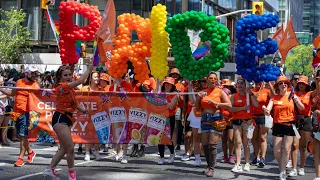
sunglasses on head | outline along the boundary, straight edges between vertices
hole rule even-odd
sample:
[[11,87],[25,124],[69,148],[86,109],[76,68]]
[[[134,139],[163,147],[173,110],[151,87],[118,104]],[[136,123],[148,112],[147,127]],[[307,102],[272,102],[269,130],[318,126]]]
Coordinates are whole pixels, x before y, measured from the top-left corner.
[[68,65],[64,65],[60,66],[61,71],[62,70],[64,70],[68,69],[68,70],[72,68]]

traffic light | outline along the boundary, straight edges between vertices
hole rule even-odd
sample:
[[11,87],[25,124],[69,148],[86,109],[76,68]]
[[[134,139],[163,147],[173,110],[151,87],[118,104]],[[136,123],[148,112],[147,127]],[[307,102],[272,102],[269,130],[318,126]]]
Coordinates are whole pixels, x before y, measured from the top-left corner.
[[263,2],[253,2],[252,5],[252,14],[258,15],[258,16],[263,14],[263,10],[264,10],[263,6]]
[[85,58],[86,56],[86,46],[83,42],[81,45],[81,56],[80,54],[81,58]]
[[43,9],[47,9],[47,6],[51,4],[51,1],[49,0],[41,0],[41,8]]

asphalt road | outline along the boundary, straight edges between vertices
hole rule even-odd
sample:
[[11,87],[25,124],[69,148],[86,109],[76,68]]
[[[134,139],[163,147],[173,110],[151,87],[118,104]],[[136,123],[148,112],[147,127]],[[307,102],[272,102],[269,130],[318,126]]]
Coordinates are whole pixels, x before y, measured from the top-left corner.
[[[191,161],[184,162],[180,160],[184,152],[183,150],[177,152],[176,160],[173,165],[166,164],[162,165],[157,165],[158,159],[157,147],[146,147],[146,156],[141,158],[129,158],[129,164],[122,164],[119,162],[115,162],[112,158],[112,153],[105,153],[101,152],[100,154],[103,159],[99,161],[92,160],[87,162],[83,161],[85,155],[78,155],[75,162],[75,169],[77,173],[77,178],[81,180],[101,180],[99,179],[118,180],[126,179],[135,180],[146,179],[150,180],[179,179],[211,179],[204,176],[202,172],[206,166],[204,157],[202,159],[202,163],[201,167],[193,167],[193,157]],[[7,179],[18,180],[24,179],[27,180],[40,180],[44,179],[42,173],[50,162],[53,155],[57,149],[57,147],[52,147],[41,144],[33,144],[32,147],[37,154],[33,164],[27,164],[22,167],[14,167],[13,164],[17,159],[19,151],[17,142],[8,147],[4,147],[0,148],[0,179],[7,180]],[[213,179],[230,179],[249,180],[258,179],[263,180],[278,179],[279,172],[277,163],[273,156],[272,148],[269,147],[267,152],[266,165],[263,169],[252,166],[250,172],[235,173],[231,172],[233,165],[219,163],[223,154],[221,151],[221,143],[218,150],[218,161]],[[312,180],[315,175],[314,165],[311,157],[307,157],[306,176],[300,176],[290,179],[299,179]],[[61,179],[68,179],[66,161],[62,160],[57,168],[59,169],[58,173]],[[166,159],[169,154],[168,150],[166,150]],[[271,143],[271,136],[269,135],[268,139]]]

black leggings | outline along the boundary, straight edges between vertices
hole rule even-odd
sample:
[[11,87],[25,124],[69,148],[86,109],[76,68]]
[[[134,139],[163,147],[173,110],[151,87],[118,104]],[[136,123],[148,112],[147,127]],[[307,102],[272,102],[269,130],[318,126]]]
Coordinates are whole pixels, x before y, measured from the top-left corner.
[[[175,115],[169,117],[170,123],[171,137],[172,139],[174,129],[175,127]],[[166,145],[160,144],[159,143],[158,148],[160,155],[161,158],[164,158],[165,146]],[[167,145],[168,149],[169,149],[171,154],[174,154],[174,146],[172,140],[171,142],[172,143],[171,145]]]

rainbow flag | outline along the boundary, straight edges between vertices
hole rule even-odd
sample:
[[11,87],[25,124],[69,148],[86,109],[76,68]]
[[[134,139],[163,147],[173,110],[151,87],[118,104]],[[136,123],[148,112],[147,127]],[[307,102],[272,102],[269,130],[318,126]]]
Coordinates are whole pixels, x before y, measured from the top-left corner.
[[54,23],[54,21],[50,13],[49,8],[47,8],[46,15],[47,19],[51,26],[52,30],[54,33],[54,35],[56,39],[58,46],[59,47],[60,38],[59,34],[60,34],[58,30],[57,32],[57,29]]
[[100,62],[99,49],[97,47],[97,40],[95,40],[94,43],[93,47],[94,49],[93,64],[93,66],[96,66],[100,64]]
[[78,40],[77,40],[75,45],[76,47],[76,52],[78,59],[81,57],[81,46],[82,42]]

